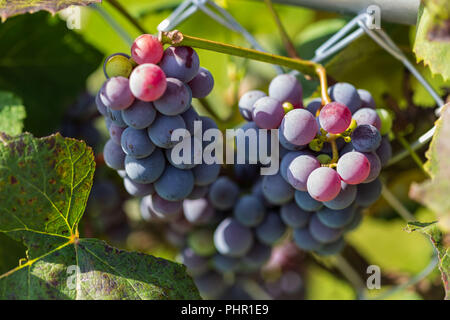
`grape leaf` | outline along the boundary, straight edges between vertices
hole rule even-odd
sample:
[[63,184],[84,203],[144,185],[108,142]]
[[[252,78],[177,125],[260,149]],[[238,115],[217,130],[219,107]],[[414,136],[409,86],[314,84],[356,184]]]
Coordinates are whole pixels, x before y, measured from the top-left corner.
[[81,5],[85,6],[94,3],[98,3],[102,1],[100,0],[44,0],[0,0],[0,15],[3,22],[9,17],[21,14],[28,13],[32,13],[43,10],[47,11],[53,14],[70,6],[75,5]]
[[429,236],[437,252],[439,260],[439,267],[444,285],[446,293],[446,300],[450,299],[450,282],[449,284],[450,276],[450,251],[446,242],[444,235],[438,226],[436,222],[427,223],[417,222],[409,222],[407,225],[406,231],[411,232],[415,231],[419,231]]
[[21,133],[23,128],[23,120],[25,119],[26,115],[25,109],[21,100],[13,94],[9,92],[0,91],[0,132],[4,132],[9,135],[17,135]]
[[447,142],[450,135],[450,104],[446,104],[442,110],[441,116],[436,123],[436,132],[432,140],[429,148],[426,154],[427,160],[424,166],[426,171],[430,174],[431,179],[419,184],[413,183],[410,190],[410,197],[420,202],[438,214],[442,226],[448,231],[450,231],[450,226],[444,227],[450,220],[450,199],[448,196],[448,190],[450,190],[450,144]]
[[425,6],[421,5],[417,26],[415,42],[413,50],[416,56],[418,62],[423,61],[425,65],[429,66],[433,74],[441,74],[445,80],[450,79],[450,66],[448,62],[450,59],[450,7],[448,0],[428,0]]
[[56,17],[51,17],[46,13],[39,13],[31,15],[23,15],[12,18],[0,25],[0,88],[14,93],[22,99],[27,111],[27,117],[25,121],[25,130],[40,136],[48,135],[58,130],[65,110],[85,88],[87,78],[100,65],[103,55],[93,47],[85,42],[82,37],[75,32],[67,29],[65,23]]
[[104,242],[96,239],[80,239],[78,233],[78,224],[83,214],[92,184],[95,165],[92,150],[83,142],[63,137],[58,134],[36,140],[31,134],[27,133],[14,138],[0,134],[0,231],[16,240],[22,241],[27,248],[27,260],[14,269],[0,276],[0,299],[198,299],[199,294],[191,278],[186,275],[185,267],[175,263],[138,253],[125,252],[111,247]]

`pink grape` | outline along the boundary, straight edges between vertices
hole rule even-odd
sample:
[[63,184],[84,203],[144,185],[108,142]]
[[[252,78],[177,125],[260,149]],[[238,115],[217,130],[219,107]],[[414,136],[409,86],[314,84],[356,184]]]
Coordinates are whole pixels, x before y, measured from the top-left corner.
[[103,86],[100,93],[100,99],[103,104],[107,107],[113,110],[122,110],[127,108],[134,102],[135,98],[130,90],[129,81],[127,78],[122,77],[113,77],[107,80]]
[[310,112],[305,109],[295,109],[288,112],[283,119],[280,128],[280,140],[282,139],[291,144],[296,146],[300,146],[305,145],[311,142],[315,137],[318,130],[318,126],[317,122],[315,118]]
[[158,66],[154,64],[142,64],[134,69],[130,77],[130,88],[133,95],[140,100],[149,102],[154,101],[160,98],[164,93],[166,89],[167,85],[166,77],[162,69]]
[[369,175],[370,171],[370,163],[366,156],[362,153],[354,151],[345,154],[340,158],[337,164],[337,172],[343,181],[349,184],[359,184],[366,180]]
[[323,107],[320,113],[319,117],[319,121],[322,128],[328,132],[334,134],[339,134],[345,131],[349,126],[352,120],[352,116],[350,111],[347,106],[337,102],[331,102]]
[[162,58],[164,51],[163,47],[159,40],[155,36],[148,34],[144,34],[136,38],[131,48],[131,55],[134,61],[138,64],[143,64],[150,63],[155,64],[159,63]]
[[307,181],[310,174],[316,169],[320,167],[320,163],[314,156],[306,155],[300,155],[292,160],[289,165],[287,169],[287,174],[286,172],[288,182],[296,189],[302,191],[307,191]]
[[334,199],[339,193],[341,189],[341,180],[337,172],[331,168],[327,167],[319,167],[312,172],[309,176],[307,182],[307,190],[311,197],[318,201],[329,201]]

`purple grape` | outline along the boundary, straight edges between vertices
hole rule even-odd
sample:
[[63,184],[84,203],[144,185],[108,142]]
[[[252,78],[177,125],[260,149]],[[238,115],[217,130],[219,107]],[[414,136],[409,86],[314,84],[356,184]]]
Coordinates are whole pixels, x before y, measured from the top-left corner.
[[349,185],[344,182],[341,182],[341,189],[338,195],[332,200],[324,202],[324,205],[328,208],[335,210],[340,210],[348,207],[352,204],[356,197],[357,189],[355,185]]
[[362,103],[362,108],[368,108],[375,109],[376,107],[375,101],[369,91],[362,89],[358,89],[357,91]]
[[242,262],[246,270],[254,271],[259,269],[271,258],[272,249],[270,246],[257,242],[255,242],[252,247],[246,255],[242,258]]
[[199,71],[197,74],[188,84],[192,92],[192,96],[195,98],[204,98],[210,94],[214,87],[214,79],[210,71],[205,68],[200,67]]
[[110,139],[106,143],[104,147],[103,154],[105,162],[107,166],[115,170],[124,170],[125,154],[120,146]]
[[292,104],[294,108],[298,108],[302,107],[302,86],[294,76],[289,74],[283,74],[279,75],[272,80],[269,86],[269,96],[276,99],[282,103],[288,102]]
[[369,183],[367,183],[361,184],[357,186],[357,193],[355,203],[363,207],[368,207],[375,203],[379,198],[381,194],[382,189],[382,185],[380,180],[379,179],[375,179],[375,180]]
[[368,183],[373,181],[380,175],[381,169],[381,162],[378,156],[373,152],[369,152],[371,153],[363,153],[366,157],[368,160],[370,164],[370,171],[368,177],[361,183]]
[[97,109],[101,115],[106,116],[107,116],[107,108],[103,103],[101,100],[100,95],[103,88],[103,86],[98,92],[96,96],[95,101],[97,108]]
[[388,137],[383,135],[380,145],[376,151],[376,153],[380,160],[382,168],[383,167],[387,165],[392,156],[392,148]]
[[371,125],[375,127],[379,130],[380,130],[381,126],[381,120],[377,113],[374,109],[368,108],[361,108],[353,115],[353,119],[356,120],[358,126],[363,125]]
[[164,170],[166,162],[163,154],[160,149],[156,148],[153,153],[149,156],[145,158],[139,159],[129,156],[125,156],[125,169],[128,177],[135,182],[144,184],[151,183],[155,182],[162,174]]
[[232,218],[227,218],[221,222],[216,229],[214,235],[214,243],[218,252],[225,256],[236,257],[241,257],[245,255],[251,248],[253,244],[253,238],[252,231],[248,228],[243,226],[236,220]]
[[186,129],[186,127],[183,119],[180,115],[172,116],[158,115],[151,127],[148,128],[148,134],[152,142],[158,147],[167,149],[172,147],[176,145],[179,141],[171,141],[173,131],[177,129]]
[[338,83],[329,88],[329,93],[332,100],[340,103],[346,106],[350,109],[351,113],[353,114],[362,106],[362,102],[360,97],[355,87],[348,83]]
[[183,200],[183,209],[184,215],[187,221],[194,225],[200,225],[209,223],[214,215],[215,211],[214,209],[207,199],[203,198],[195,200]]
[[221,165],[216,163],[210,164],[202,163],[193,168],[192,173],[193,171],[196,186],[205,186],[209,185],[215,181],[216,181],[220,173],[221,167]]
[[371,152],[376,150],[380,145],[381,141],[381,137],[380,133],[377,128],[371,125],[360,125],[351,133],[352,144],[355,149],[360,152]]
[[241,197],[234,208],[234,215],[236,219],[243,225],[249,227],[254,227],[258,225],[263,221],[265,213],[265,209],[263,204],[259,200],[256,196],[250,195],[246,195]]
[[154,213],[161,219],[165,221],[173,221],[181,216],[182,212],[182,201],[168,201],[162,198],[156,193],[151,196],[151,206]]
[[159,196],[166,200],[171,201],[180,201],[186,198],[192,191],[194,187],[194,176],[190,170],[182,170],[174,167],[170,165],[167,165],[163,173],[154,184],[156,192]]
[[274,175],[267,175],[263,177],[263,183],[262,185],[263,189],[263,193],[267,201],[275,205],[281,205],[287,203],[293,199],[294,195],[294,190],[283,178],[279,172],[278,174]]
[[108,129],[109,130],[109,134],[112,141],[119,145],[121,145],[121,138],[122,134],[125,129],[117,126],[114,124],[112,122]]
[[258,127],[262,129],[277,129],[279,126],[284,116],[284,110],[280,101],[270,97],[262,97],[255,102],[252,117],[253,120]]
[[293,159],[303,155],[309,155],[311,154],[307,151],[291,151],[287,153],[286,153],[282,159],[280,165],[280,173],[287,183],[288,181],[289,183],[287,175],[288,168]]
[[155,145],[152,143],[147,134],[147,131],[143,129],[141,130],[136,129],[129,127],[123,131],[121,138],[121,145],[124,152],[129,156],[139,159],[144,158],[150,156],[155,149]]
[[187,110],[190,107],[192,99],[192,94],[189,87],[181,81],[175,78],[167,78],[167,87],[163,95],[159,99],[154,101],[153,103],[157,111],[164,115],[169,116],[173,116],[181,114]]
[[[201,147],[198,149],[194,147],[195,143],[201,146],[201,142],[193,136],[190,139],[190,145],[191,151],[186,157],[183,153],[187,150],[182,149],[178,149],[178,155],[175,149],[165,149],[165,154],[167,159],[171,165],[177,168],[184,170],[190,169],[194,168],[197,164],[195,163],[196,159],[201,159],[202,153]],[[175,156],[179,158],[177,159],[173,160],[173,152],[175,152]]]
[[239,194],[239,187],[232,181],[226,177],[220,177],[212,184],[210,190],[209,195],[209,199],[214,207],[220,210],[227,210],[232,208],[235,204],[238,198]]
[[264,244],[272,246],[274,244],[283,236],[286,230],[286,226],[280,218],[278,214],[274,212],[269,212],[264,221],[256,228],[256,235],[259,241]]
[[266,95],[263,91],[257,90],[253,90],[246,93],[240,98],[239,103],[239,110],[244,119],[248,121],[252,121],[253,119],[253,111],[255,102],[261,98],[266,97]]
[[315,117],[316,117],[317,111],[321,108],[322,104],[322,99],[320,98],[316,98],[312,100],[311,101],[307,106],[306,109]]
[[307,183],[309,175],[316,169],[321,166],[320,162],[313,156],[309,155],[302,155],[293,159],[289,165],[287,171],[287,179],[291,186],[298,190],[303,191],[307,191]]
[[298,228],[294,230],[293,235],[294,241],[297,246],[298,247],[303,250],[310,251],[316,250],[320,248],[323,244],[315,239],[316,238],[313,238],[308,228],[308,227],[304,228]]
[[285,224],[289,227],[296,228],[302,228],[306,226],[311,216],[311,213],[303,210],[294,202],[289,202],[291,203],[286,204],[281,207],[280,212],[281,218]]
[[122,77],[112,77],[106,81],[100,92],[100,99],[104,106],[113,110],[122,110],[128,108],[134,102],[135,98],[130,90],[129,83],[129,79]]
[[311,113],[304,109],[295,109],[288,112],[283,119],[280,126],[280,142],[282,136],[287,142],[296,146],[301,146],[306,145],[312,141],[315,137],[318,130],[318,126],[317,122],[315,118]]
[[111,120],[111,124],[113,124],[117,126],[122,128],[126,128],[127,126],[122,117],[122,114],[120,110],[113,110],[108,108],[106,112],[107,112],[107,117]]
[[127,177],[124,177],[124,186],[127,192],[131,195],[135,197],[142,197],[153,194],[154,192],[154,188],[153,184],[145,184],[137,183],[133,181]]
[[327,208],[323,208],[317,212],[317,216],[321,223],[329,228],[333,228],[338,229],[343,227],[350,223],[353,217],[355,212],[355,206],[351,206],[343,209],[338,210],[334,210]]
[[191,135],[194,135],[195,131],[194,130],[194,122],[197,121],[201,121],[201,118],[192,106],[189,108],[183,113],[181,115],[185,123],[187,129]]
[[209,190],[208,186],[197,186],[195,185],[193,190],[192,191],[187,197],[187,199],[191,200],[195,200],[200,199],[206,197]]
[[190,47],[181,46],[179,47],[168,47],[165,51],[162,59],[159,65],[162,69],[168,78],[169,77],[176,78],[186,83],[190,81],[198,74],[200,65],[199,58],[196,52]]
[[143,129],[148,127],[152,124],[156,117],[156,112],[154,107],[152,103],[139,100],[135,100],[135,101],[128,109],[122,110],[121,114],[124,122],[129,126],[135,129]]
[[320,210],[323,206],[323,203],[314,199],[310,196],[308,192],[304,192],[296,190],[295,193],[295,201],[298,206],[302,209],[309,212],[312,212]]
[[322,243],[330,243],[335,241],[342,235],[342,231],[341,229],[333,228],[328,227],[322,223],[319,219],[317,215],[313,215],[313,216],[310,221],[309,228],[309,230],[313,238],[318,241]]

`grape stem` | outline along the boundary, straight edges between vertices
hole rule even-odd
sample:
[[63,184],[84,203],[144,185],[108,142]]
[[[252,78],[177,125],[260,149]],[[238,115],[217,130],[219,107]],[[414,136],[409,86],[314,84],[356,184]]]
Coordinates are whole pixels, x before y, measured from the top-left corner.
[[332,149],[332,159],[331,164],[336,164],[339,159],[339,154],[337,145],[336,140],[335,138],[329,141],[331,145]]
[[267,7],[270,12],[277,27],[285,47],[288,54],[291,58],[300,59],[299,55],[298,55],[294,45],[286,31],[280,19],[278,14],[274,8],[273,4],[271,0],[264,0]]
[[327,92],[327,85],[326,72],[325,68],[321,65],[312,61],[307,60],[290,58],[241,47],[186,35],[177,30],[159,33],[159,39],[162,44],[168,44],[174,46],[187,46],[240,57],[268,63],[282,66],[296,70],[302,73],[319,79],[321,87],[322,103],[324,104],[331,102]]

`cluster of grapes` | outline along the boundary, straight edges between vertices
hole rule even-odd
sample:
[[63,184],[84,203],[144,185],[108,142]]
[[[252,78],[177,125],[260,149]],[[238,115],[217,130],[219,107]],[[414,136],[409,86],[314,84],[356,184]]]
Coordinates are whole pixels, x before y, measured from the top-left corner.
[[294,76],[286,74],[275,77],[271,82],[268,95],[258,90],[248,92],[241,97],[239,104],[240,112],[248,122],[246,128],[279,129],[279,135],[281,164],[278,174],[262,177],[262,187],[265,198],[269,203],[280,206],[280,218],[288,227],[293,228],[293,238],[299,248],[325,255],[338,253],[344,246],[343,234],[356,228],[361,220],[361,210],[375,202],[381,194],[381,183],[378,177],[383,166],[387,164],[392,154],[391,146],[387,134],[391,131],[392,119],[389,113],[383,109],[376,109],[374,101],[369,91],[358,89],[347,83],[338,83],[329,88],[328,93],[332,101],[322,106],[322,99],[314,99],[304,108],[302,101],[302,87]]
[[135,40],[131,49],[131,57],[121,53],[110,56],[105,62],[105,73],[108,78],[96,96],[96,101],[99,112],[104,116],[111,137],[105,145],[103,155],[106,164],[117,171],[124,180],[125,189],[132,195],[138,197],[146,197],[143,201],[152,205],[152,213],[163,219],[171,219],[179,215],[183,200],[189,198],[194,199],[204,196],[208,190],[207,186],[216,180],[220,172],[220,164],[197,164],[193,161],[182,162],[172,161],[172,149],[178,142],[172,140],[172,133],[178,129],[186,129],[194,137],[195,122],[199,122],[202,131],[217,127],[212,119],[199,116],[191,106],[192,98],[205,98],[214,87],[214,79],[209,71],[200,67],[198,54],[190,47],[169,47],[165,50],[157,38],[151,35],[143,34]]
[[[150,35],[141,35],[133,44],[130,56],[116,53],[105,61],[105,74],[109,77],[96,97],[98,110],[105,118],[111,136],[104,149],[104,158],[107,165],[116,170],[124,180],[125,189],[133,196],[142,198],[140,204],[141,215],[146,220],[160,225],[168,241],[180,248],[180,259],[187,267],[204,297],[218,297],[235,287],[237,278],[255,276],[275,254],[273,250],[292,229],[294,242],[299,248],[325,255],[338,253],[344,246],[343,234],[357,227],[362,218],[361,210],[377,200],[382,190],[378,175],[391,156],[391,147],[386,134],[391,130],[392,120],[387,110],[377,109],[369,92],[356,89],[348,83],[338,83],[328,89],[332,102],[323,106],[321,99],[313,99],[307,107],[303,107],[302,87],[295,77],[287,74],[278,76],[271,81],[268,95],[261,91],[249,91],[239,100],[239,111],[248,122],[242,126],[242,130],[274,129],[279,131],[279,151],[280,169],[277,174],[260,176],[260,168],[269,165],[260,159],[249,161],[249,144],[245,144],[246,164],[235,164],[233,174],[221,175],[221,166],[217,163],[209,164],[195,161],[198,152],[203,154],[203,141],[200,150],[192,149],[188,157],[191,161],[179,163],[172,160],[172,150],[178,142],[173,140],[172,133],[178,129],[185,129],[190,133],[191,145],[195,145],[196,133],[199,129],[202,136],[209,129],[218,127],[212,119],[198,115],[191,105],[192,98],[204,98],[212,91],[215,82],[209,71],[200,67],[197,53],[189,47],[168,47],[165,51],[158,39]],[[257,134],[257,149],[265,143],[270,150],[271,139],[266,140]],[[300,283],[300,276],[291,272],[289,277]],[[277,286],[290,281],[283,278]]]

